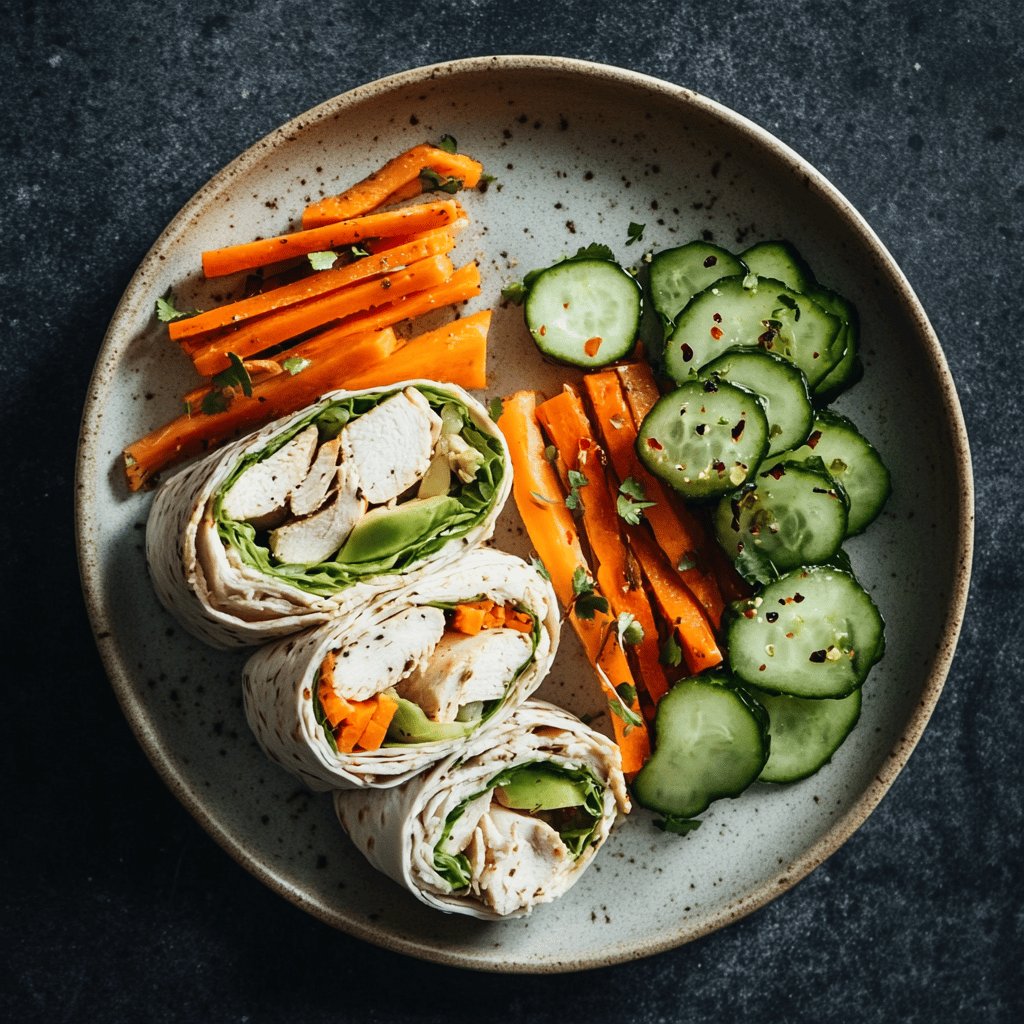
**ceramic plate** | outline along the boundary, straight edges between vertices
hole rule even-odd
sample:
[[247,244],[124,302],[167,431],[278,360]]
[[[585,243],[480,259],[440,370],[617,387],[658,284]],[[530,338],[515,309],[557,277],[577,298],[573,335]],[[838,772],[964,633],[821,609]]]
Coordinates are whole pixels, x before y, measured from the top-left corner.
[[[95,369],[84,418],[79,461],[78,535],[82,576],[98,645],[125,713],[158,771],[197,819],[239,862],[281,894],[330,924],[367,940],[426,959],[492,970],[544,972],[591,967],[643,956],[685,942],[745,915],[786,890],[837,848],[877,804],[921,735],[947,673],[963,611],[970,563],[971,475],[963,422],[941,349],[906,280],[869,227],[825,179],[773,137],[736,114],[680,87],[618,69],[555,58],[500,57],[469,60],[406,72],[332,99],[265,137],[206,185],[170,224],[138,270],[116,311]],[[571,893],[524,920],[491,924],[433,913],[365,863],[334,822],[328,797],[308,794],[259,752],[239,707],[242,653],[216,653],[184,634],[159,606],[148,582],[142,534],[151,497],[127,492],[118,455],[125,445],[177,413],[181,394],[195,383],[189,366],[153,318],[154,299],[172,286],[187,305],[210,303],[222,285],[201,282],[200,250],[288,230],[308,199],[341,190],[402,149],[449,133],[497,179],[488,192],[463,196],[473,224],[459,237],[458,256],[480,261],[485,290],[469,309],[497,307],[491,335],[488,397],[526,386],[551,392],[565,376],[539,360],[515,307],[501,307],[502,286],[592,241],[606,242],[626,263],[640,254],[625,245],[629,222],[646,224],[642,246],[660,248],[703,236],[734,249],[771,237],[791,239],[824,282],[852,298],[861,313],[865,379],[836,404],[873,440],[891,467],[895,491],[879,522],[847,546],[856,570],[887,619],[888,654],[867,680],[862,721],[831,764],[809,780],[786,787],[753,786],[739,799],[714,803],[701,829],[685,838],[660,833],[643,810],[628,817]],[[599,711],[601,702],[590,670],[569,631],[543,695],[578,712]],[[511,502],[494,538],[499,547],[529,553]]]

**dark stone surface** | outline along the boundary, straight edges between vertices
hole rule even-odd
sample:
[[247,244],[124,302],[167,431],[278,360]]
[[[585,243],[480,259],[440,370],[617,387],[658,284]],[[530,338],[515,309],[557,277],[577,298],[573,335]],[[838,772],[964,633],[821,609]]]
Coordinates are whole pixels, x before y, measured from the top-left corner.
[[[38,2],[5,3],[0,72],[7,88],[0,148],[5,189],[0,319],[8,384],[4,406],[4,619],[8,637],[2,755],[6,838],[1,849],[0,1004],[5,1020],[470,1021],[500,1006],[508,1020],[728,1020],[1008,1021],[1021,1019],[1024,712],[1021,632],[1019,363],[1024,351],[1018,317],[1023,202],[1024,18],[1012,0],[808,2],[513,4],[480,0],[422,5],[238,0],[234,3]],[[952,676],[920,746],[878,810],[839,852],[789,894],[733,927],[646,961],[579,976],[518,978],[477,975],[405,960],[333,932],[260,886],[220,850],[162,786],[122,718],[97,656],[79,593],[71,514],[76,433],[89,373],[113,307],[139,260],[169,218],[210,175],[271,128],[327,97],[387,73],[448,58],[504,52],[565,54],[629,67],[690,86],[766,126],[822,170],[869,220],[906,272],[929,312],[956,378],[975,453],[979,523],[971,602]]]

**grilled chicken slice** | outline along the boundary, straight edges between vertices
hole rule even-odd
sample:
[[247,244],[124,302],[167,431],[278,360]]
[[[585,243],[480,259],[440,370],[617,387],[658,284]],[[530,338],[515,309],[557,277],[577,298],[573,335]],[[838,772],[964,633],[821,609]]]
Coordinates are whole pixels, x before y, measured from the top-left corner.
[[307,475],[291,492],[290,507],[293,514],[297,516],[306,516],[316,511],[326,501],[332,485],[336,479],[336,472],[340,455],[340,440],[336,437],[322,444],[317,452]]
[[492,804],[493,790],[488,790],[480,796],[466,804],[459,816],[453,824],[451,830],[442,847],[443,851],[454,855],[465,850],[472,840],[482,818],[489,810]]
[[437,645],[445,629],[444,611],[426,605],[397,613],[382,623],[380,632],[367,637],[358,645],[343,648],[338,652],[335,669],[338,691],[351,700],[365,700],[396,684],[425,661]]
[[557,832],[545,821],[494,804],[481,819],[466,852],[472,871],[471,889],[500,915],[506,915],[533,904],[555,878],[572,866],[572,858]]
[[530,658],[531,642],[529,636],[516,630],[497,628],[484,630],[473,636],[451,633],[444,635],[428,660],[405,679],[397,688],[401,696],[418,704],[428,717],[435,721],[450,722],[456,719],[460,707],[475,702],[501,698],[517,669]]
[[287,504],[290,493],[308,474],[318,439],[317,426],[310,425],[272,455],[244,470],[225,495],[223,501],[223,510],[230,519],[252,523],[258,529],[269,528],[281,522],[287,513]]
[[407,388],[346,425],[340,434],[343,459],[354,464],[358,472],[362,493],[371,504],[383,504],[403,493],[423,476],[429,466],[434,443],[440,435],[441,419],[433,411],[424,397],[413,388]]
[[336,490],[333,497],[327,504],[311,515],[291,521],[271,532],[269,542],[271,551],[280,562],[295,564],[313,564],[325,561],[340,548],[355,524],[366,511],[367,501],[358,494],[358,479],[352,467],[343,464],[335,469]]

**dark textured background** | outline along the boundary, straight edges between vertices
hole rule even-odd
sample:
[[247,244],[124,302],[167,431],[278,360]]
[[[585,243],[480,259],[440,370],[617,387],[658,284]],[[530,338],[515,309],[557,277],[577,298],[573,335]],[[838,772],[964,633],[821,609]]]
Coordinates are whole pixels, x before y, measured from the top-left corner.
[[[510,1020],[677,1021],[1006,1021],[1022,1019],[1024,764],[1019,386],[1024,78],[1024,17],[1016,0],[672,3],[410,3],[252,2],[24,2],[2,4],[3,180],[0,316],[7,387],[3,406],[4,620],[8,633],[2,752],[4,841],[0,847],[0,1017],[21,1021],[467,1021],[490,1017],[492,1002]],[[77,582],[71,512],[76,433],[89,374],[108,320],[136,265],[167,221],[208,177],[267,131],[325,98],[382,75],[445,59],[508,52],[563,54],[634,68],[701,91],[768,128],[824,172],[868,219],[906,272],[933,320],[958,384],[975,456],[979,523],[971,603],[952,674],[928,731],[889,795],[851,841],[793,891],[735,926],[653,959],[584,975],[539,978],[478,975],[405,960],[333,932],[263,888],[223,853],[164,789],[122,718],[95,652]]]

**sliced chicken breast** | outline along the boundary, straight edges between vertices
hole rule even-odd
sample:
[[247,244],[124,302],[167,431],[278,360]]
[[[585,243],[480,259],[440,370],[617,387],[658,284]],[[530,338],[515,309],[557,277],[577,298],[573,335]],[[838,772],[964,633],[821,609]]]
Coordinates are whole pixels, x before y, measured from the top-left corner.
[[492,804],[488,813],[482,817],[466,852],[472,871],[471,888],[484,903],[501,915],[506,915],[533,904],[559,875],[571,868],[573,861],[557,832],[544,821]]
[[426,661],[442,637],[445,627],[444,611],[425,605],[403,611],[382,622],[380,632],[364,637],[358,645],[341,648],[337,656],[335,674],[338,691],[350,700],[365,700],[398,683]]
[[491,806],[493,797],[493,790],[489,790],[467,804],[453,825],[452,829],[442,846],[443,852],[454,854],[464,851],[471,842],[481,820],[483,816],[487,814]]
[[336,437],[322,444],[318,450],[307,475],[291,492],[290,507],[293,514],[297,516],[304,516],[315,512],[327,499],[329,491],[336,480],[336,472],[340,456],[340,439]]
[[246,469],[226,493],[223,500],[223,510],[232,520],[250,522],[258,529],[268,528],[280,522],[286,514],[288,498],[292,491],[308,474],[319,436],[316,426],[310,425],[272,455]]
[[335,469],[336,490],[332,499],[316,513],[292,521],[271,532],[269,542],[271,551],[279,561],[292,564],[313,564],[325,561],[340,548],[355,524],[366,513],[367,501],[358,494],[358,479],[353,468],[343,464]]
[[404,697],[418,704],[427,716],[436,721],[455,721],[460,707],[474,702],[497,699],[503,696],[517,669],[529,659],[532,647],[529,636],[516,630],[497,628],[484,630],[473,636],[449,632],[443,636],[428,660],[405,679],[398,687],[398,692]]
[[430,463],[434,443],[440,435],[441,419],[433,411],[424,397],[415,389],[407,388],[346,425],[340,435],[343,458],[354,464],[358,472],[362,493],[371,504],[383,504],[403,493],[424,475]]

